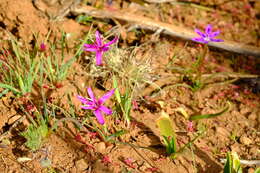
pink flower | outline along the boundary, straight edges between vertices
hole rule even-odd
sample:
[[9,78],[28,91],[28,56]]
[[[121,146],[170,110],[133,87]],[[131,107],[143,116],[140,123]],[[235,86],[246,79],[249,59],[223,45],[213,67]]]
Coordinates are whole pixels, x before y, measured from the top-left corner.
[[105,122],[103,117],[102,112],[108,115],[110,115],[112,114],[112,110],[108,108],[103,105],[105,101],[111,97],[114,94],[115,90],[116,89],[112,89],[112,90],[108,92],[103,96],[99,99],[97,100],[95,97],[93,92],[91,88],[88,88],[88,94],[90,97],[90,99],[87,99],[81,96],[77,96],[80,101],[85,105],[81,106],[82,109],[93,110],[93,112],[97,119],[100,124],[103,125]]
[[111,158],[109,156],[105,155],[105,157],[104,155],[101,162],[105,164],[106,165],[113,163],[112,162]]
[[220,33],[220,31],[212,32],[212,27],[209,23],[209,26],[208,24],[205,30],[205,33],[202,33],[200,30],[196,29],[195,30],[195,31],[200,37],[193,38],[192,40],[198,42],[206,44],[209,42],[223,42],[223,40],[219,39],[215,39],[214,37],[218,36]]
[[187,127],[187,131],[190,132],[194,132],[195,131],[193,126],[193,122],[192,121],[188,121]]
[[40,46],[40,51],[42,52],[46,51],[47,48],[45,44],[43,43],[41,43]]
[[87,51],[96,52],[96,64],[97,66],[101,66],[102,64],[102,58],[103,52],[105,52],[109,50],[110,48],[109,46],[114,43],[118,40],[118,37],[116,37],[111,41],[105,44],[103,43],[102,42],[101,36],[99,32],[97,30],[95,34],[96,40],[97,41],[93,44],[84,44],[84,50]]
[[134,165],[134,160],[132,158],[128,158],[124,160],[124,163],[128,166],[134,169],[137,167]]

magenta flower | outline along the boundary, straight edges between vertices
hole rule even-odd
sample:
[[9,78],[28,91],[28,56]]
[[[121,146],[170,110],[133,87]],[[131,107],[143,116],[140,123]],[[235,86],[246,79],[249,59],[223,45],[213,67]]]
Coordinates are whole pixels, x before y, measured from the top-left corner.
[[196,29],[195,30],[195,31],[200,37],[193,38],[192,40],[198,42],[207,44],[207,43],[211,41],[212,42],[223,42],[223,40],[219,39],[215,39],[214,37],[218,36],[220,33],[220,31],[212,32],[212,27],[209,23],[209,26],[208,24],[205,30],[205,33],[202,33],[200,30]]
[[40,51],[44,52],[44,50],[45,52],[47,48],[45,44],[43,43],[41,43],[40,46]]
[[95,97],[93,92],[91,88],[88,88],[88,94],[90,97],[90,99],[85,98],[81,96],[77,96],[80,101],[85,105],[81,106],[82,109],[93,110],[93,112],[97,119],[100,124],[103,125],[105,122],[103,117],[102,112],[108,115],[110,115],[112,114],[112,110],[108,108],[103,105],[105,101],[111,97],[114,94],[115,90],[116,89],[112,89],[112,90],[108,92],[99,99],[97,100]]
[[105,52],[109,50],[110,48],[109,46],[114,43],[118,40],[118,37],[116,37],[111,41],[105,44],[103,43],[102,42],[101,36],[99,32],[97,30],[95,34],[96,40],[97,41],[93,44],[84,44],[84,50],[87,51],[96,52],[96,65],[98,66],[102,65],[102,58],[103,52]]

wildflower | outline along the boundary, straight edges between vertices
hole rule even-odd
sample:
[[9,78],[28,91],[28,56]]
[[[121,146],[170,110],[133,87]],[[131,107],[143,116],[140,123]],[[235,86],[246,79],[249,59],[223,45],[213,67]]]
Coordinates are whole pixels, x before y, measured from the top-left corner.
[[132,101],[133,107],[134,110],[138,110],[138,104],[136,100],[134,100]]
[[109,156],[105,155],[105,157],[104,155],[101,162],[106,165],[113,163],[112,162],[111,158]]
[[98,66],[102,65],[102,58],[103,52],[105,52],[109,50],[110,48],[109,46],[114,43],[118,40],[118,37],[116,37],[111,41],[105,44],[103,43],[102,42],[101,36],[99,32],[97,30],[95,34],[96,40],[97,41],[93,44],[84,44],[84,50],[87,51],[96,52],[96,65]]
[[122,161],[128,166],[134,169],[137,167],[134,165],[134,160],[132,158],[128,158]]
[[25,106],[26,111],[30,113],[30,114],[36,111],[36,107],[31,103],[27,103]]
[[94,139],[97,138],[98,134],[97,132],[89,132],[88,134],[90,139]]
[[212,32],[212,27],[209,23],[209,26],[208,24],[205,30],[205,33],[203,33],[199,30],[197,29],[195,29],[195,31],[200,37],[193,38],[192,40],[198,42],[207,44],[207,43],[211,41],[212,42],[223,42],[223,40],[219,39],[217,39],[213,38],[220,34],[220,31]]
[[87,99],[81,96],[78,96],[78,98],[84,105],[80,107],[83,109],[93,110],[94,114],[96,117],[99,123],[102,125],[105,123],[104,120],[102,113],[102,112],[108,115],[110,115],[112,114],[112,110],[104,106],[103,103],[113,95],[115,91],[115,89],[112,89],[112,90],[108,92],[103,96],[99,99],[97,100],[95,97],[93,92],[91,88],[88,88],[88,94],[90,97],[90,99]]
[[187,127],[187,131],[190,132],[194,132],[195,130],[193,126],[193,122],[192,121],[188,121]]
[[40,51],[43,52],[47,50],[45,49],[47,49],[45,44],[43,43],[41,43],[40,46]]

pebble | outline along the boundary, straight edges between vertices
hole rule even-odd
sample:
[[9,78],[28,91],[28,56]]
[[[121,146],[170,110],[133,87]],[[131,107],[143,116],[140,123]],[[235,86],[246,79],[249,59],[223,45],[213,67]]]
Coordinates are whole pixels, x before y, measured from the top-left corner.
[[216,134],[222,137],[227,138],[230,134],[229,133],[225,128],[221,127],[216,127]]
[[236,143],[231,146],[231,151],[233,152],[240,153],[241,150],[238,143]]
[[254,173],[256,171],[252,168],[249,168],[248,171],[248,173]]
[[248,145],[252,144],[252,140],[246,136],[244,135],[242,135],[239,140],[242,144],[247,145]]
[[255,113],[251,113],[248,117],[249,120],[257,120],[257,114]]
[[81,160],[77,160],[75,163],[75,167],[76,165],[77,172],[86,170],[87,169],[89,165],[88,164],[84,159],[80,159]]
[[97,152],[104,154],[106,150],[106,144],[103,142],[101,142],[97,144],[96,148]]

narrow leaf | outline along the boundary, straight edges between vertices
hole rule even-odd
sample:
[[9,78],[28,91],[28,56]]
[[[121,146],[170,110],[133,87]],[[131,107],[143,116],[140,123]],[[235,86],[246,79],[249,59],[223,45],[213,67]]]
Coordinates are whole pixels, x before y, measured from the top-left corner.
[[224,173],[232,173],[232,160],[230,152],[228,152],[226,157],[227,159],[227,160],[224,167]]
[[20,91],[15,88],[11,86],[6,84],[0,83],[0,87],[3,88],[8,89],[15,93],[20,93]]
[[223,110],[217,113],[213,114],[209,114],[199,115],[195,115],[190,117],[190,120],[195,120],[204,119],[216,117],[221,115],[228,111],[230,107],[231,106],[229,102],[228,101],[228,106]]
[[113,76],[113,87],[116,88],[115,93],[116,98],[119,104],[120,102],[121,104],[121,95],[118,88],[118,84],[116,79],[117,78]]

